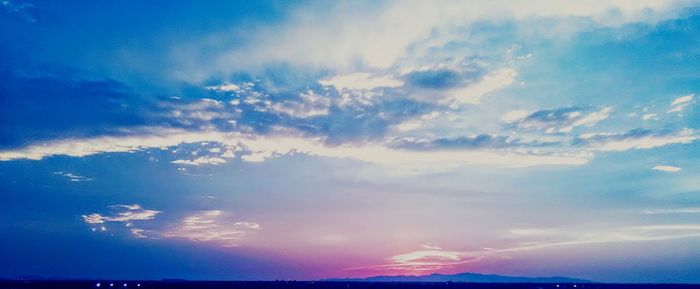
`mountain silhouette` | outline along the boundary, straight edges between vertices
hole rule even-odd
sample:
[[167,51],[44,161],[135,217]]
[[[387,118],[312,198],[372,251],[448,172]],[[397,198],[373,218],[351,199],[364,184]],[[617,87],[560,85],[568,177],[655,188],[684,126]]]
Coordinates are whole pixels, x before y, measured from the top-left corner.
[[454,274],[438,274],[438,273],[427,275],[408,275],[386,276],[375,276],[364,278],[338,278],[326,279],[323,281],[363,282],[458,282],[481,283],[592,283],[592,281],[565,277],[523,277],[507,276],[491,274],[482,274],[465,272]]

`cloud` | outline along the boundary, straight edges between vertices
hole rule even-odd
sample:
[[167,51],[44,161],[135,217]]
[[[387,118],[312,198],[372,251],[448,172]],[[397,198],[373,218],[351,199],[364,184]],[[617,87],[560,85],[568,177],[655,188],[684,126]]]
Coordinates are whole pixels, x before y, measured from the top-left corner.
[[91,231],[108,231],[107,223],[122,223],[124,232],[135,238],[159,239],[164,238],[182,238],[197,242],[209,242],[226,247],[237,246],[243,237],[262,228],[258,223],[233,220],[229,214],[219,210],[213,210],[197,212],[186,216],[178,222],[160,227],[154,227],[152,223],[149,230],[135,227],[136,222],[151,220],[162,211],[143,209],[139,204],[132,205],[116,205],[108,207],[114,211],[106,214],[100,213],[94,213],[82,216],[83,222],[92,225]]
[[248,161],[261,161],[274,157],[298,153],[324,157],[343,158],[417,171],[452,168],[464,165],[492,165],[506,167],[524,167],[542,165],[579,165],[587,163],[591,155],[584,153],[538,154],[523,152],[498,152],[490,150],[450,150],[420,151],[391,148],[389,144],[381,142],[371,142],[359,144],[346,144],[331,146],[324,144],[321,138],[308,138],[292,135],[246,135],[239,133],[227,133],[216,131],[203,131],[193,132],[180,130],[151,128],[151,134],[116,137],[112,136],[87,139],[69,139],[46,144],[33,145],[16,150],[0,151],[0,160],[27,159],[41,159],[48,156],[61,155],[80,157],[101,153],[130,152],[146,149],[163,149],[185,143],[215,142],[231,146],[241,146],[250,156],[241,158]]
[[671,113],[679,113],[681,112],[692,103],[693,100],[695,95],[693,94],[689,94],[691,95],[687,95],[679,97],[675,99],[671,102],[669,110],[666,112]]
[[470,104],[479,104],[482,97],[492,92],[510,85],[515,79],[517,72],[513,69],[508,68],[494,71],[486,75],[479,81],[475,83],[467,85],[467,86],[455,89],[450,92],[451,97],[444,101],[453,105]]
[[[127,128],[145,124],[149,120],[141,111],[146,110],[157,110],[148,98],[134,94],[122,84],[111,80],[86,80],[72,74],[56,72],[47,68],[22,62],[22,66],[15,67],[8,65],[0,68],[0,107],[4,108],[0,116],[0,148],[23,146],[30,142],[43,141],[63,137],[88,137],[108,133],[117,134],[121,128]],[[34,72],[21,74],[16,71],[26,70]]]
[[392,270],[421,271],[433,271],[453,267],[457,265],[479,261],[481,258],[473,256],[469,256],[463,252],[438,249],[426,249],[393,256],[390,259],[390,264],[385,268]]
[[521,147],[542,147],[552,145],[552,143],[526,142],[522,140],[508,136],[502,136],[487,134],[478,134],[480,135],[448,138],[426,139],[418,139],[410,137],[397,139],[391,142],[391,147],[414,150],[467,150],[490,149],[495,150],[516,148]]
[[289,100],[276,103],[271,106],[271,110],[282,113],[294,118],[307,118],[328,115],[330,111],[331,101],[329,98],[315,94],[313,91],[310,90],[305,93],[299,94],[299,101],[291,101]]
[[642,117],[642,119],[646,121],[647,120],[658,120],[658,114],[652,113],[647,113],[649,114],[644,114]]
[[628,226],[612,229],[589,232],[582,232],[555,230],[550,230],[548,236],[537,233],[534,237],[553,237],[559,240],[537,241],[530,241],[521,243],[521,245],[495,251],[502,252],[512,252],[544,249],[552,247],[610,243],[629,242],[657,241],[700,237],[700,224],[667,224],[663,225],[642,225]]
[[320,80],[319,83],[324,86],[332,86],[339,91],[348,90],[370,90],[378,88],[393,88],[403,86],[403,81],[394,78],[390,76],[386,76],[375,75],[368,73],[363,73],[359,72],[345,75],[339,75]]
[[407,74],[405,78],[409,84],[417,87],[431,89],[443,89],[456,87],[462,83],[462,76],[456,71],[448,69],[440,69],[436,70],[432,70],[414,71]]
[[571,231],[548,228],[527,228],[510,230],[507,235],[515,238],[516,243],[511,246],[500,248],[485,248],[478,250],[463,251],[455,250],[446,250],[439,248],[426,248],[389,257],[387,264],[357,268],[352,269],[368,269],[391,270],[401,272],[409,272],[434,271],[452,268],[461,264],[477,262],[489,258],[511,258],[511,255],[519,252],[543,250],[558,247],[583,246],[597,244],[659,241],[700,237],[700,224],[667,224],[665,225],[652,225],[630,226],[592,231]]
[[507,113],[502,116],[501,121],[505,122],[506,123],[512,123],[525,119],[529,114],[530,116],[530,112],[525,110],[515,110]]
[[181,159],[172,161],[173,164],[194,165],[192,166],[207,165],[217,165],[226,163],[226,160],[222,158],[218,157],[203,156],[192,160],[185,160]]
[[138,238],[150,238],[142,233],[146,232],[144,231],[146,230],[135,228],[131,228],[130,231],[133,237]]
[[573,143],[587,146],[594,149],[605,151],[623,151],[633,149],[647,149],[664,146],[672,144],[685,144],[693,142],[698,139],[693,130],[685,129],[677,132],[663,131],[655,131],[643,129],[637,129],[622,133],[598,133],[584,134],[578,137]]
[[245,236],[251,233],[263,229],[259,224],[251,222],[231,221],[224,212],[217,210],[210,210],[190,215],[184,218],[176,227],[171,230],[164,232],[162,236],[168,238],[184,238],[196,242],[212,242],[227,247],[238,246],[241,239]]
[[[217,100],[206,98],[199,98],[201,99],[185,100],[175,99],[170,102],[160,102],[160,109],[165,111],[162,119],[178,126],[191,127],[196,127],[202,125],[208,125],[217,120],[234,120],[238,116],[236,112],[228,108],[224,102]],[[158,112],[150,112],[157,114]]]
[[65,177],[69,179],[69,181],[74,182],[79,182],[92,181],[92,178],[90,178],[78,175],[71,173],[59,171],[53,173],[56,175],[57,175]]
[[241,90],[241,87],[237,85],[228,83],[223,83],[223,84],[212,86],[208,86],[204,87],[208,90],[211,90],[219,92],[237,92]]
[[673,173],[680,172],[682,169],[679,167],[664,165],[657,165],[652,168],[654,170],[655,170]]
[[538,130],[550,134],[571,132],[575,128],[582,126],[591,127],[603,120],[607,119],[612,111],[612,107],[605,107],[598,110],[593,110],[577,107],[562,108],[536,111],[528,114],[523,111],[511,111],[503,116],[502,120],[510,126],[525,130]]
[[690,207],[686,208],[682,208],[664,209],[656,209],[644,210],[643,213],[646,214],[654,215],[659,214],[699,214],[700,212],[700,207]]
[[114,211],[108,214],[94,213],[82,216],[83,221],[88,224],[104,224],[108,222],[112,222],[125,223],[126,226],[130,226],[131,222],[136,221],[149,220],[154,218],[158,214],[162,212],[160,211],[143,209],[140,205],[136,204],[131,205],[114,205],[109,207]]
[[[609,0],[587,3],[560,3],[549,1],[495,1],[487,3],[480,1],[445,1],[438,4],[420,1],[388,1],[380,3],[346,2],[318,3],[314,5],[303,5],[288,15],[285,20],[273,25],[261,25],[257,27],[249,27],[238,37],[251,40],[232,49],[225,49],[221,56],[214,58],[210,68],[226,73],[236,68],[260,67],[266,63],[286,63],[291,65],[346,70],[362,65],[372,68],[388,68],[409,56],[417,43],[428,42],[436,37],[447,37],[451,31],[467,29],[474,23],[520,21],[551,19],[560,23],[575,22],[571,33],[591,27],[614,26],[637,22],[654,22],[675,17],[684,8],[690,6],[690,1],[669,1],[647,0],[638,1]],[[562,29],[556,24],[541,27],[540,34],[558,34]],[[231,34],[228,30],[210,38],[226,37]],[[442,42],[449,43],[452,38]]]

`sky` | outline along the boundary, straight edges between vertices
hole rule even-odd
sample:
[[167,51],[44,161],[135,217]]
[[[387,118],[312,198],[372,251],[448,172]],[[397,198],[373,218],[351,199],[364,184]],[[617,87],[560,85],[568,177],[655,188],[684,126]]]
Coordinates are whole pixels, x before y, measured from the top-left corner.
[[680,0],[490,1],[47,1],[0,0],[0,277],[35,276],[70,278],[268,280],[471,272],[523,276],[566,276],[605,282],[700,282],[700,2]]

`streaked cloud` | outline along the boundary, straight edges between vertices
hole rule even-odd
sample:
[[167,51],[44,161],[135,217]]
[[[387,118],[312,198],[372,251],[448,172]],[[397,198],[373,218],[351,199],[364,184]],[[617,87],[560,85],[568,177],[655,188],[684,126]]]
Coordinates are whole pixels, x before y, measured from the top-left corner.
[[575,144],[588,146],[594,149],[605,151],[623,151],[633,149],[647,149],[665,146],[672,144],[685,144],[693,142],[699,138],[692,129],[685,129],[678,131],[656,131],[645,129],[636,129],[621,133],[598,133],[584,134],[575,140]]
[[675,99],[671,102],[670,107],[668,111],[668,113],[679,113],[685,110],[685,108],[692,104],[695,95],[694,94],[690,94],[688,95],[682,96]]
[[86,177],[71,173],[67,172],[59,171],[57,171],[53,173],[56,175],[58,175],[67,178],[69,181],[74,182],[82,182],[91,181],[94,179],[87,177]]
[[666,165],[657,165],[651,168],[654,170],[655,170],[673,173],[680,172],[682,169],[679,167],[672,166]]
[[510,125],[525,130],[538,130],[549,134],[560,133],[569,133],[575,128],[580,126],[591,127],[608,118],[612,111],[612,107],[605,107],[598,110],[576,107],[569,107],[554,109],[537,111],[527,114],[523,111],[512,111],[502,116],[501,119]]
[[306,91],[308,92],[299,94],[299,101],[291,101],[289,100],[276,103],[271,106],[271,109],[277,112],[282,113],[294,118],[307,118],[319,116],[328,115],[331,104],[331,100],[326,97],[315,94],[313,91]]
[[132,152],[145,149],[163,149],[186,143],[216,142],[232,146],[241,146],[249,152],[247,157],[241,157],[246,161],[261,161],[274,157],[297,153],[326,157],[345,158],[377,164],[416,170],[428,169],[427,164],[434,169],[452,168],[463,165],[491,165],[507,167],[524,167],[542,165],[579,165],[587,163],[591,155],[584,153],[564,153],[540,154],[514,151],[505,153],[488,150],[453,150],[421,151],[392,148],[383,143],[351,144],[332,146],[325,145],[321,139],[295,136],[248,136],[238,133],[225,133],[216,131],[194,132],[166,129],[160,131],[151,129],[156,134],[137,136],[113,137],[100,137],[92,139],[75,139],[60,141],[50,144],[31,146],[17,150],[0,152],[0,160],[25,159],[41,159],[48,156],[63,155],[78,157],[110,152]]
[[85,223],[93,225],[98,224],[105,224],[109,222],[123,223],[127,227],[131,226],[130,223],[136,221],[151,220],[162,211],[145,209],[136,203],[131,205],[116,205],[110,206],[111,212],[107,213],[94,213],[86,215],[82,215],[82,218]]
[[497,248],[484,248],[480,250],[463,251],[451,250],[444,250],[440,248],[423,248],[419,250],[401,254],[390,257],[387,264],[372,266],[363,269],[390,270],[396,272],[408,272],[435,271],[452,268],[461,264],[477,262],[490,258],[510,258],[514,254],[527,251],[540,251],[558,247],[564,247],[583,246],[596,244],[657,241],[693,238],[700,238],[700,224],[666,224],[664,225],[643,225],[627,226],[596,231],[585,231],[565,230],[546,228],[526,228],[510,230],[507,235],[515,238],[516,243],[509,247]]
[[322,85],[335,87],[338,91],[349,90],[371,90],[377,88],[393,88],[403,86],[403,81],[396,79],[391,76],[383,75],[375,75],[368,73],[363,73],[359,72],[345,75],[339,75],[324,79],[323,79],[318,82]]
[[643,213],[646,214],[652,215],[663,214],[696,214],[700,213],[700,207],[688,207],[684,208],[678,208],[658,209],[654,209],[644,210]]
[[263,229],[258,223],[239,221],[234,221],[230,219],[225,212],[218,210],[210,210],[201,212],[187,216],[177,225],[173,229],[163,232],[162,236],[168,238],[181,238],[188,239],[195,242],[211,242],[226,247],[238,246],[241,239],[245,236],[253,232]]
[[237,92],[241,90],[241,87],[235,84],[227,83],[223,83],[223,84],[211,86],[206,86],[205,89],[221,92]]
[[172,161],[173,164],[190,165],[196,166],[203,165],[215,165],[222,164],[226,163],[226,160],[222,158],[218,157],[215,157],[204,156],[191,160],[185,160],[181,159]]
[[[290,14],[287,20],[279,24],[256,27],[246,32],[251,41],[245,45],[230,49],[214,59],[209,69],[219,73],[230,71],[232,67],[245,67],[253,69],[265,63],[287,63],[298,66],[333,68],[346,70],[360,63],[373,68],[387,68],[410,55],[412,45],[431,39],[432,34],[443,36],[456,27],[465,29],[476,23],[487,21],[522,21],[532,19],[559,19],[582,18],[589,21],[576,25],[572,25],[563,31],[558,25],[542,26],[540,33],[550,35],[562,34],[567,35],[591,27],[619,26],[627,23],[642,22],[652,23],[673,17],[691,3],[664,1],[618,1],[613,0],[582,4],[553,5],[549,0],[524,3],[516,1],[500,1],[496,3],[489,3],[466,1],[449,1],[436,5],[419,1],[390,1],[383,5],[368,5],[360,3],[346,3],[342,2],[301,9]],[[358,9],[365,11],[361,15],[346,12]],[[312,12],[315,8],[325,13]],[[331,42],[335,45],[323,45]],[[470,102],[475,99],[467,97]]]
[[508,86],[513,83],[517,75],[517,71],[510,68],[499,69],[486,75],[476,83],[470,84],[464,87],[454,89],[449,92],[450,97],[443,101],[443,103],[454,105],[470,104],[479,104],[482,97],[490,93]]

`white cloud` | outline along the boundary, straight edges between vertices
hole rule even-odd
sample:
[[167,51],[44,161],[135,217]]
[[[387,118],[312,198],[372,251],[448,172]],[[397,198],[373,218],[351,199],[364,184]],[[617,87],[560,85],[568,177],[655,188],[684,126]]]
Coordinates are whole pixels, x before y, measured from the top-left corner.
[[[612,111],[612,107],[606,107],[598,111],[595,111],[580,118],[575,121],[570,127],[574,127],[583,126],[591,127],[603,120],[607,119]],[[565,129],[570,131],[572,129]]]
[[226,160],[222,158],[218,157],[203,156],[192,160],[185,160],[181,159],[173,161],[172,162],[173,164],[194,165],[192,166],[207,165],[217,165],[226,163]]
[[216,119],[225,119],[232,118],[236,115],[229,111],[224,110],[224,106],[223,102],[213,99],[203,98],[187,103],[176,102],[172,103],[168,102],[159,104],[163,107],[170,109],[167,116],[176,119],[185,124],[191,124],[195,121],[210,121]]
[[90,178],[78,175],[71,173],[59,171],[55,172],[54,173],[54,174],[68,178],[69,181],[74,182],[79,182],[92,181],[92,178]]
[[511,258],[511,254],[525,251],[544,250],[557,247],[582,246],[597,244],[659,241],[700,237],[700,224],[668,224],[666,225],[651,225],[629,226],[591,231],[560,230],[549,228],[535,228],[513,229],[508,232],[508,236],[515,238],[515,244],[504,248],[484,248],[480,250],[465,251],[451,250],[444,250],[440,248],[423,248],[419,250],[401,254],[390,257],[387,264],[364,267],[365,268],[378,268],[411,272],[432,271],[449,268],[466,263],[477,262],[487,258]]
[[146,232],[144,231],[146,230],[135,228],[131,228],[130,231],[133,237],[138,238],[150,238],[142,233]]
[[134,222],[139,221],[152,220],[160,211],[143,209],[139,204],[131,205],[116,205],[109,207],[117,212],[106,214],[95,213],[81,216],[84,222],[93,226],[91,231],[107,231],[107,223],[116,222],[124,225],[124,232],[135,238],[182,238],[197,242],[210,242],[224,247],[238,246],[241,239],[252,232],[262,230],[261,225],[253,222],[232,220],[231,215],[219,210],[213,210],[197,212],[189,215],[176,223],[168,225],[164,228],[158,228],[144,229],[135,227]]
[[683,208],[663,209],[656,209],[646,210],[642,212],[645,214],[655,215],[658,214],[699,214],[700,212],[700,207],[691,207],[687,208]]
[[507,123],[511,123],[522,120],[530,114],[530,112],[525,110],[515,110],[507,113],[503,115],[501,119],[502,121]]
[[680,172],[682,169],[679,167],[664,165],[657,165],[652,168],[654,170],[655,170],[673,173]]
[[195,132],[165,129],[151,129],[152,134],[144,135],[87,138],[83,139],[71,139],[30,146],[16,150],[0,151],[0,160],[27,159],[41,159],[48,156],[61,155],[80,157],[101,153],[130,152],[152,148],[164,149],[184,143],[216,142],[231,146],[238,146],[253,153],[241,157],[245,161],[263,161],[270,158],[295,153],[300,153],[317,156],[352,159],[364,162],[418,171],[424,170],[447,169],[465,165],[492,165],[506,167],[524,167],[542,165],[581,165],[587,163],[591,155],[586,153],[536,154],[525,152],[498,152],[487,150],[470,150],[416,151],[390,148],[384,143],[347,144],[335,146],[326,146],[320,138],[306,138],[292,135],[252,136],[239,133],[226,133],[215,131],[205,131]]
[[678,113],[682,112],[685,108],[691,104],[693,100],[695,95],[693,94],[689,94],[691,95],[687,95],[679,97],[673,100],[670,105],[670,110],[669,108],[668,113],[672,113],[674,112]]
[[590,127],[594,126],[599,122],[608,118],[612,111],[612,107],[605,107],[595,111],[590,111],[587,109],[572,107],[549,109],[536,111],[526,115],[524,111],[516,111],[510,112],[503,116],[502,120],[509,124],[525,130],[541,130],[548,134],[565,133],[569,133],[574,129],[581,126]]
[[673,134],[644,134],[636,135],[627,133],[623,134],[608,133],[588,134],[581,135],[581,139],[592,148],[604,151],[623,151],[633,149],[647,149],[665,146],[671,144],[685,144],[690,143],[698,139],[692,130],[686,129]]
[[230,149],[227,149],[221,156],[221,158],[234,158],[235,156],[234,150]]
[[390,259],[390,263],[387,269],[414,271],[432,271],[452,267],[461,264],[479,261],[481,257],[468,256],[465,252],[444,250],[437,248],[439,249],[426,249],[393,256]]
[[430,250],[442,250],[442,248],[440,247],[424,244],[420,246],[422,247],[422,248]]
[[[306,66],[345,69],[351,69],[359,63],[375,68],[388,68],[408,55],[410,46],[420,42],[429,42],[433,34],[444,35],[451,31],[468,29],[473,23],[485,21],[514,21],[540,19],[552,19],[564,22],[573,18],[577,19],[566,30],[569,34],[593,26],[617,26],[633,22],[654,22],[675,17],[681,9],[690,5],[692,1],[639,0],[606,0],[581,2],[536,0],[532,1],[442,1],[438,4],[427,1],[391,1],[369,5],[363,2],[323,2],[308,6],[302,6],[288,15],[287,20],[275,25],[261,25],[257,27],[246,27],[246,33],[237,36],[251,40],[247,43],[227,51],[215,58],[209,67],[226,72],[243,67],[259,67],[265,63],[287,63]],[[540,27],[537,35],[563,33],[559,24]],[[228,30],[210,38],[231,37]],[[580,21],[581,17],[590,21]]]
[[324,79],[319,81],[319,84],[326,86],[334,86],[338,91],[347,90],[370,90],[383,87],[392,88],[403,86],[403,81],[394,78],[390,76],[381,76],[368,73],[361,73],[355,73],[344,75],[339,75]]
[[508,86],[514,81],[517,75],[517,71],[510,68],[506,68],[494,71],[485,76],[479,81],[477,83],[471,84],[465,87],[455,89],[450,92],[450,97],[443,102],[449,103],[454,105],[469,104],[479,104],[482,97],[487,94]]
[[102,215],[95,213],[91,214],[82,216],[82,218],[85,223],[92,224],[101,224],[105,222],[104,218]]
[[82,215],[83,221],[88,224],[104,224],[107,222],[121,222],[128,226],[131,226],[133,221],[149,220],[154,218],[157,214],[161,213],[160,211],[143,209],[140,205],[136,204],[131,205],[114,205],[109,207],[115,211],[114,213],[108,214],[93,213],[88,215]]
[[329,114],[331,103],[329,98],[315,94],[313,91],[307,91],[306,93],[302,93],[299,95],[300,101],[285,101],[271,105],[271,110],[296,118],[307,118],[325,115]]
[[659,119],[657,114],[653,113],[647,113],[649,114],[644,114],[642,117],[642,119],[646,121],[647,120],[657,120]]
[[445,113],[437,112],[439,111],[435,111],[419,116],[420,117],[410,119],[402,122],[394,126],[395,129],[401,132],[423,129],[430,126],[434,126],[436,124],[435,121],[441,116],[445,115]]
[[227,247],[238,246],[241,239],[248,234],[263,229],[260,225],[252,222],[230,221],[224,212],[217,210],[210,210],[190,215],[184,218],[174,229],[164,232],[162,236],[170,238],[183,238],[198,242],[212,242]]
[[236,92],[240,91],[241,87],[237,85],[228,83],[224,83],[219,85],[214,86],[210,86],[204,87],[208,90],[212,90],[222,92]]

